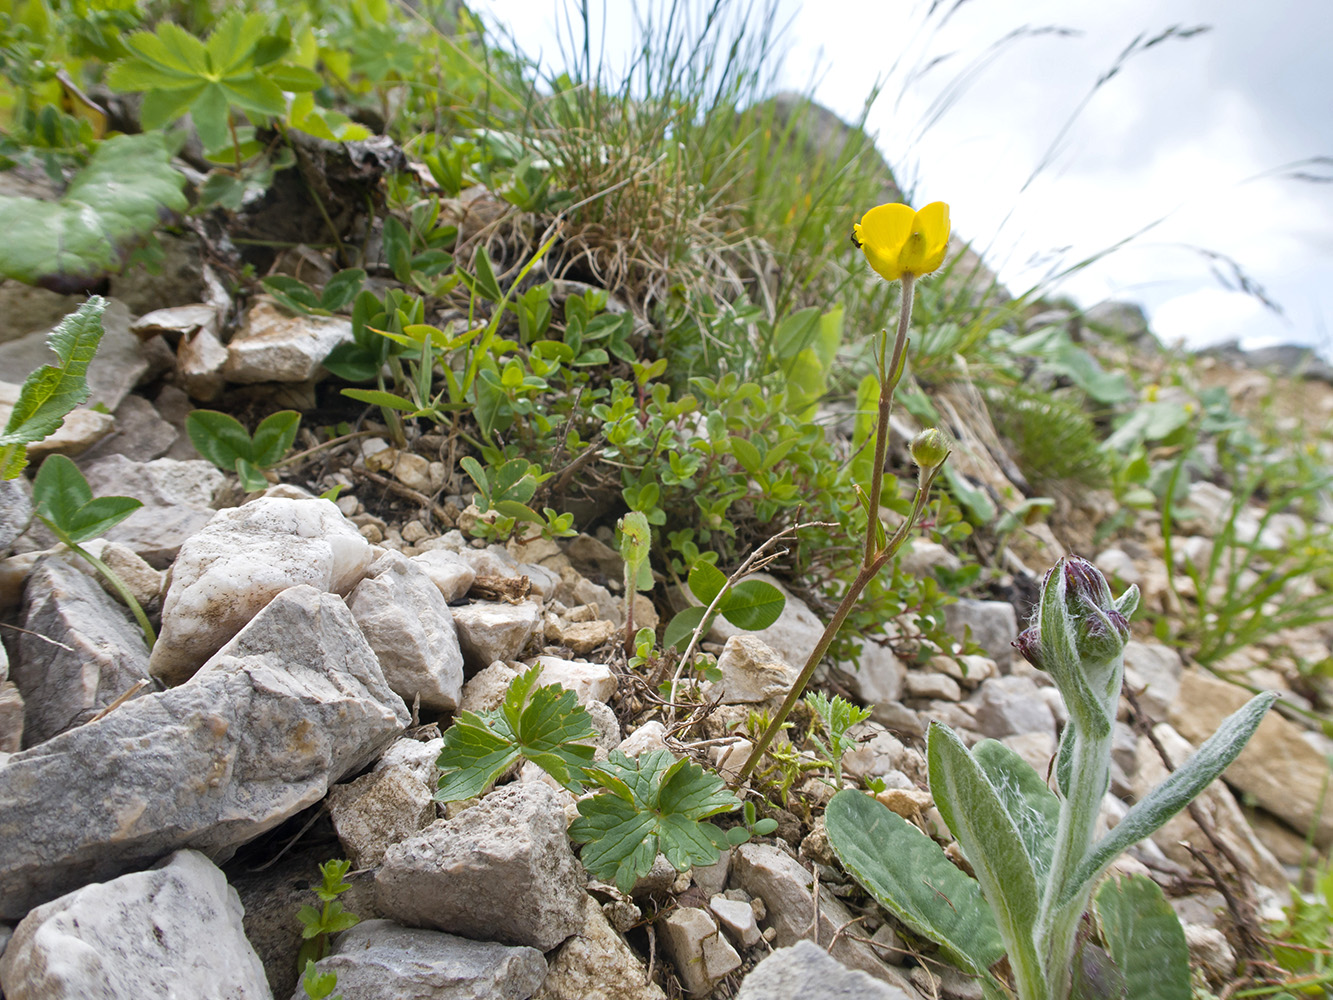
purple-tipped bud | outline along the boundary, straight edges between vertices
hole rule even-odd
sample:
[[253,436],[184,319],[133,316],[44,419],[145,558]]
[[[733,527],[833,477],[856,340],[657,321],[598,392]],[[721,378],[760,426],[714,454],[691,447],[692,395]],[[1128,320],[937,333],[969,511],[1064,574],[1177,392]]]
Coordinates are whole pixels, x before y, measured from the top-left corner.
[[1111,608],[1113,601],[1109,586],[1101,572],[1091,562],[1076,556],[1070,556],[1066,558],[1064,570],[1067,587],[1067,594],[1071,610],[1077,612],[1074,601],[1083,601],[1092,607],[1105,611]]
[[1041,648],[1039,630],[1035,627],[1031,627],[1020,633],[1012,644],[1030,664],[1040,670],[1045,670]]

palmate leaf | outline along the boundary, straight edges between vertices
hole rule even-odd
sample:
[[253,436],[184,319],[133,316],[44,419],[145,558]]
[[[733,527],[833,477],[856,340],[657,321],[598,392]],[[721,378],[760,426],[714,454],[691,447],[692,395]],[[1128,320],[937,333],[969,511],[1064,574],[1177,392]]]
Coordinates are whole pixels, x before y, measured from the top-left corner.
[[0,243],[0,275],[66,294],[90,289],[108,275],[118,272],[158,225],[189,207],[182,191],[186,178],[170,166],[171,148],[168,137],[158,134],[116,136],[100,144],[88,163],[59,200],[47,201],[23,197],[0,197],[0,231],[6,236]]
[[113,64],[107,78],[113,89],[145,93],[139,117],[146,130],[166,126],[189,111],[206,150],[220,149],[230,143],[230,108],[235,106],[260,116],[283,115],[287,109],[283,91],[309,91],[319,88],[321,81],[315,73],[296,67],[268,65],[290,46],[288,40],[267,34],[268,17],[261,14],[244,14],[234,9],[221,19],[206,42],[202,42],[177,25],[164,21],[152,32],[134,32],[124,42],[131,55]]
[[575,694],[557,685],[535,687],[542,668],[538,664],[512,681],[500,711],[483,714],[463,711],[443,735],[444,745],[436,764],[443,771],[435,798],[445,803],[482,795],[519,757],[531,760],[571,791],[582,792],[586,766],[593,760],[594,747],[588,742],[596,737],[588,712],[578,703]]
[[579,817],[568,827],[571,840],[585,845],[580,856],[583,864],[597,879],[612,880],[622,892],[629,892],[637,879],[649,871],[659,850],[677,870],[715,863],[726,836],[706,818],[739,807],[740,803],[716,774],[708,773],[687,759],[676,760],[668,750],[655,750],[632,758],[613,750],[607,762],[588,771],[588,780],[602,786],[607,792],[579,802]]
[[60,427],[69,412],[88,398],[89,391],[85,375],[103,334],[102,316],[107,304],[105,299],[93,295],[75,312],[65,317],[52,332],[47,343],[58,359],[58,365],[46,365],[26,377],[4,430],[0,434],[0,476],[9,479],[17,477],[26,464],[26,445],[43,439]]

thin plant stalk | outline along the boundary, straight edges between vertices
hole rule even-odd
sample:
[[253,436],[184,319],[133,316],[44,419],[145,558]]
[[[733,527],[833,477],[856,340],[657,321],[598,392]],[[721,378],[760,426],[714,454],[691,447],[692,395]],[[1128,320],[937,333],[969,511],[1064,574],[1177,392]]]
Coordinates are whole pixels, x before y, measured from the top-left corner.
[[60,539],[70,550],[86,560],[103,575],[116,590],[134,616],[142,631],[150,652],[156,643],[156,634],[146,614],[137,600],[119,576],[100,559],[65,536]]
[[769,725],[760,736],[732,784],[737,787],[748,779],[802,695],[814,672],[867,585],[896,553],[925,508],[930,488],[943,462],[929,468],[920,467],[917,486],[910,513],[890,538],[880,545],[884,530],[878,514],[883,485],[883,469],[889,440],[889,421],[894,393],[903,373],[913,299],[914,275],[903,274],[899,320],[892,355],[886,363],[888,333],[882,330],[877,354],[880,388],[872,478],[868,501],[867,532],[862,564],[801,671]]

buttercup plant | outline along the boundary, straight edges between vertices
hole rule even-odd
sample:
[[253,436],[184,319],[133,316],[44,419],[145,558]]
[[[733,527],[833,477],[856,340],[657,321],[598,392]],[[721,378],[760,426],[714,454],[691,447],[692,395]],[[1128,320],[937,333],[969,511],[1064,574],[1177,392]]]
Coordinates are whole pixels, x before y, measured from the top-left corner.
[[[936,805],[977,876],[975,883],[948,862],[938,845],[869,796],[850,789],[836,794],[825,813],[829,840],[847,870],[886,907],[910,927],[940,944],[949,959],[981,978],[988,997],[1010,995],[991,969],[1006,954],[1018,1000],[1060,1000],[1122,996],[1084,980],[1079,953],[1079,927],[1099,878],[1123,851],[1156,831],[1214,780],[1239,754],[1277,696],[1272,691],[1258,695],[1232,716],[1172,775],[1133,806],[1119,824],[1094,844],[1094,827],[1109,781],[1112,734],[1123,677],[1129,618],[1140,601],[1135,586],[1115,600],[1103,575],[1087,560],[1066,556],[1046,576],[1033,623],[1014,643],[1022,655],[1053,678],[1070,712],[1056,755],[1054,792],[1032,767],[997,741],[983,740],[969,751],[949,727],[933,722],[927,734],[928,776]],[[1130,994],[1141,1000],[1188,1000],[1188,978],[1177,975],[1189,960],[1181,935],[1163,935],[1138,947],[1115,947],[1114,925],[1161,918],[1157,887],[1106,883],[1097,894],[1097,911],[1117,982],[1157,980],[1150,991]]]
[[864,252],[870,266],[886,280],[902,282],[899,318],[891,358],[888,351],[888,330],[881,330],[876,355],[880,388],[870,488],[868,494],[857,488],[858,500],[868,516],[862,563],[820,639],[774,717],[758,739],[736,779],[737,786],[749,778],[784,723],[864,589],[897,552],[924,510],[932,483],[949,453],[942,432],[928,429],[913,442],[911,453],[918,466],[918,483],[909,514],[890,537],[885,530],[879,515],[893,395],[904,371],[915,279],[939,268],[945,258],[950,232],[949,208],[945,202],[934,202],[917,211],[899,202],[872,207],[854,227],[852,242]]

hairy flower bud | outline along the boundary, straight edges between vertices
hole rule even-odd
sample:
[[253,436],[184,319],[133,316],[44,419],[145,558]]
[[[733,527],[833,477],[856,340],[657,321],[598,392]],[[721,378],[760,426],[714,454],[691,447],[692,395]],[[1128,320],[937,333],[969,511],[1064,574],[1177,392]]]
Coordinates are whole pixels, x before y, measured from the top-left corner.
[[921,469],[928,471],[940,466],[947,458],[951,450],[947,436],[937,428],[929,428],[916,435],[908,447],[913,460]]

